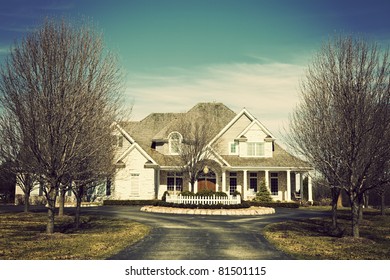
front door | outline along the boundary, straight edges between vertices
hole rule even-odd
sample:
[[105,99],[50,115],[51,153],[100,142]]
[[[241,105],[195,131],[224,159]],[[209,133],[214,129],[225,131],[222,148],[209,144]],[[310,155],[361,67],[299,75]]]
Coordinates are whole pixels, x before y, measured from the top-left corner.
[[203,172],[201,172],[198,178],[198,191],[209,190],[216,191],[216,177],[215,173],[211,170],[208,170],[210,171],[206,174]]

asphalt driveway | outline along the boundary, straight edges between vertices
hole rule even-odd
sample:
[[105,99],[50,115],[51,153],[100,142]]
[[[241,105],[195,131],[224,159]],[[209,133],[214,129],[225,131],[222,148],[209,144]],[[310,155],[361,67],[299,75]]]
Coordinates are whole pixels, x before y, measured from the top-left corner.
[[[164,214],[140,212],[140,207],[132,206],[105,206],[101,207],[90,207],[82,208],[82,214],[95,214],[118,218],[124,218],[152,226],[151,234],[141,241],[124,249],[109,259],[124,260],[263,260],[292,259],[292,257],[277,250],[265,240],[261,233],[261,229],[267,224],[294,219],[305,219],[329,215],[329,213],[298,209],[276,209],[276,214],[257,216],[209,216]],[[0,205],[0,212],[23,211],[22,207]],[[31,207],[37,211],[45,211],[45,208]],[[66,208],[67,213],[71,212],[73,208]]]
[[109,259],[126,260],[236,260],[263,260],[292,259],[292,257],[277,250],[265,240],[261,233],[261,228],[270,223],[294,219],[304,219],[318,216],[329,215],[328,213],[294,209],[277,209],[276,214],[259,216],[211,216],[161,214],[140,212],[140,207],[121,207],[108,206],[96,208],[84,208],[83,213],[97,213],[115,217],[128,218],[149,225],[153,228],[151,234],[138,243],[123,250]]

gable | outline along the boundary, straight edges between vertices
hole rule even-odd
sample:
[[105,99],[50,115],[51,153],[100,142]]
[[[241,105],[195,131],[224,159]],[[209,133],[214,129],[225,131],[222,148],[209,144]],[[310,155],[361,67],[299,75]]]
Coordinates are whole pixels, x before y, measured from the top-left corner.
[[229,154],[228,147],[229,147],[229,143],[234,142],[235,139],[239,136],[241,132],[251,124],[251,119],[245,114],[243,114],[237,118],[233,123],[229,124],[229,125],[226,130],[221,133],[218,140],[213,141],[213,145],[216,150],[221,154]]
[[239,139],[243,137],[245,137],[247,142],[263,142],[268,135],[266,133],[258,123],[254,122],[253,121],[242,133],[241,132],[237,138]]

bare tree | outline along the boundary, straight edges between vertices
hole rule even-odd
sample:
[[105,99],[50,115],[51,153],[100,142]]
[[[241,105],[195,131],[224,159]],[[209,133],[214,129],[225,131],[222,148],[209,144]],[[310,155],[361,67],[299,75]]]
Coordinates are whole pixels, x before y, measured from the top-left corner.
[[207,165],[210,165],[210,160],[214,159],[219,147],[217,142],[210,145],[211,141],[215,136],[218,131],[218,119],[210,112],[201,110],[201,114],[187,114],[182,116],[170,127],[170,131],[178,131],[175,147],[177,153],[176,162],[184,176],[189,180],[191,187],[191,191],[194,191],[195,182],[196,182],[199,176]]
[[54,215],[56,198],[59,187],[65,176],[71,175],[77,177],[86,171],[81,171],[79,167],[99,150],[104,151],[109,143],[102,144],[91,139],[91,134],[100,137],[102,133],[109,135],[112,131],[111,125],[118,112],[121,82],[121,76],[115,57],[111,54],[104,51],[102,36],[85,25],[78,27],[63,20],[59,22],[49,18],[38,30],[27,35],[19,44],[12,48],[9,56],[0,72],[0,100],[5,112],[15,118],[21,146],[25,146],[31,155],[30,166],[35,174],[39,174],[45,182],[48,213],[47,233],[54,233]]
[[30,195],[34,188],[39,176],[33,173],[30,165],[31,161],[31,155],[29,150],[24,147],[26,146],[19,144],[24,142],[19,138],[20,134],[17,130],[18,127],[14,117],[9,115],[4,115],[0,117],[0,132],[2,136],[0,139],[0,158],[8,164],[2,165],[15,177],[17,186],[24,192],[24,212],[29,212],[30,206]]
[[[88,147],[89,149],[84,150],[83,159],[79,163],[78,169],[71,177],[71,183],[69,184],[76,198],[76,206],[75,225],[78,229],[80,222],[80,209],[83,195],[87,192],[88,188],[91,188],[98,184],[104,183],[105,185],[114,175],[116,170],[114,164],[114,159],[116,146],[114,144],[115,142],[111,133],[107,133],[107,127],[103,126],[100,129],[105,129],[96,135],[95,135],[99,130],[99,128],[94,129],[91,135],[87,130],[84,134],[84,137],[95,144]],[[109,117],[106,121],[110,121]]]
[[353,237],[359,237],[359,210],[362,206],[362,197],[367,190],[377,187],[383,183],[373,176],[374,170],[387,162],[390,156],[389,135],[390,116],[389,112],[390,90],[390,68],[388,58],[388,50],[381,51],[377,44],[350,37],[338,37],[326,43],[318,53],[309,67],[301,87],[301,102],[291,116],[289,142],[302,155],[321,173],[333,189],[344,189],[348,195],[351,205]]

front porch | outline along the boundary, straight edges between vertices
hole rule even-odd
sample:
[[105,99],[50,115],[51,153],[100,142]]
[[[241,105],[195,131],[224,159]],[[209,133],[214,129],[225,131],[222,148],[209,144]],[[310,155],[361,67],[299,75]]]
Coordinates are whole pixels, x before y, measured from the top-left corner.
[[[274,201],[292,201],[300,199],[304,197],[304,181],[307,177],[307,200],[312,203],[312,180],[308,170],[292,170],[279,168],[267,169],[254,169],[222,168],[219,170],[215,168],[208,171],[207,174],[202,174],[194,185],[194,194],[201,190],[208,189],[219,192],[223,192],[229,195],[233,195],[236,191],[240,193],[243,200],[252,200],[256,195],[259,189],[260,184],[264,183],[270,192]],[[166,190],[172,195],[178,195],[181,191],[191,191],[191,185],[182,172],[178,172],[165,170],[160,170],[159,181],[159,198]]]

